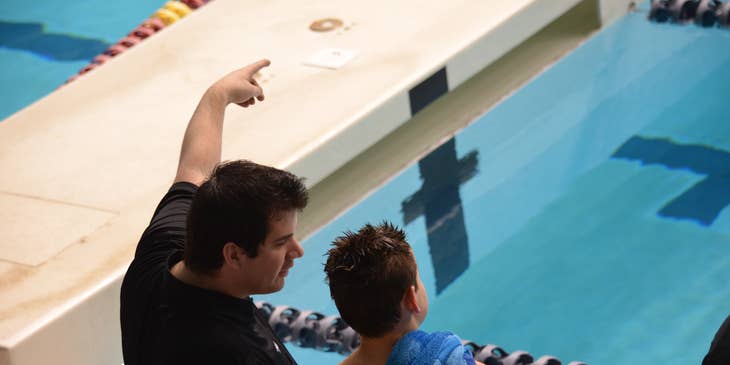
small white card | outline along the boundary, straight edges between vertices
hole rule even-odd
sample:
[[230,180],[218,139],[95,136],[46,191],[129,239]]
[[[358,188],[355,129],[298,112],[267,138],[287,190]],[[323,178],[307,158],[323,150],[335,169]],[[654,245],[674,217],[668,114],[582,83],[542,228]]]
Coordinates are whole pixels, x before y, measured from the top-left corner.
[[315,67],[318,67],[337,70],[350,61],[355,58],[358,52],[354,50],[330,48],[320,50],[304,61],[304,65]]

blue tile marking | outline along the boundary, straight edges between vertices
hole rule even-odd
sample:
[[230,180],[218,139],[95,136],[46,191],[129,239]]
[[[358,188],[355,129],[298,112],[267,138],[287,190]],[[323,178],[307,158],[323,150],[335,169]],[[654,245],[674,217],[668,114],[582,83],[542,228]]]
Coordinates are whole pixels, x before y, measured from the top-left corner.
[[679,196],[669,202],[659,210],[658,215],[665,217],[693,220],[705,226],[711,226],[722,210],[730,204],[730,152],[703,145],[679,144],[667,138],[650,138],[635,136],[628,140],[613,153],[612,158],[636,160],[646,165],[662,165],[669,169],[682,169],[708,176],[696,184]]
[[58,33],[46,33],[42,23],[32,22],[16,22],[0,21],[0,47],[30,52],[42,58],[54,61],[68,61],[91,60],[111,45],[103,40]]

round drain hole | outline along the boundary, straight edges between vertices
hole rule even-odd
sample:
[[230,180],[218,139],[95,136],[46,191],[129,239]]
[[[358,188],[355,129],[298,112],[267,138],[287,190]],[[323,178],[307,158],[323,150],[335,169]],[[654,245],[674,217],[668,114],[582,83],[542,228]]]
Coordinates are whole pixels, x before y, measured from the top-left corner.
[[342,20],[335,18],[326,18],[317,20],[310,24],[309,29],[313,31],[320,32],[325,32],[333,30],[342,26],[343,24]]

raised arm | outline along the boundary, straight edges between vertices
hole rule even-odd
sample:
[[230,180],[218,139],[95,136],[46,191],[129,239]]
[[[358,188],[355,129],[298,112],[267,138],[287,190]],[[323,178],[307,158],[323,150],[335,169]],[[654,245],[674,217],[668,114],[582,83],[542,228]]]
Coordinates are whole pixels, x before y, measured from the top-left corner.
[[232,103],[247,107],[255,104],[256,100],[263,101],[264,97],[263,90],[254,79],[254,75],[261,69],[271,63],[267,60],[261,60],[232,72],[220,79],[206,90],[189,122],[183,139],[178,167],[175,182],[184,181],[199,185],[204,181],[221,159],[222,132],[225,109],[227,105]]

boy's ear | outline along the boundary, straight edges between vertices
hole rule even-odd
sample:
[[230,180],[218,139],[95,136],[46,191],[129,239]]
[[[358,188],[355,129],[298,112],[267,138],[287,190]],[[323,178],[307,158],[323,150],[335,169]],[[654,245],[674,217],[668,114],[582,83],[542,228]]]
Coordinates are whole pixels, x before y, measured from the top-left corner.
[[414,313],[420,313],[421,309],[417,301],[417,297],[416,288],[414,285],[410,285],[406,291],[403,298],[403,303],[405,307],[410,311]]

